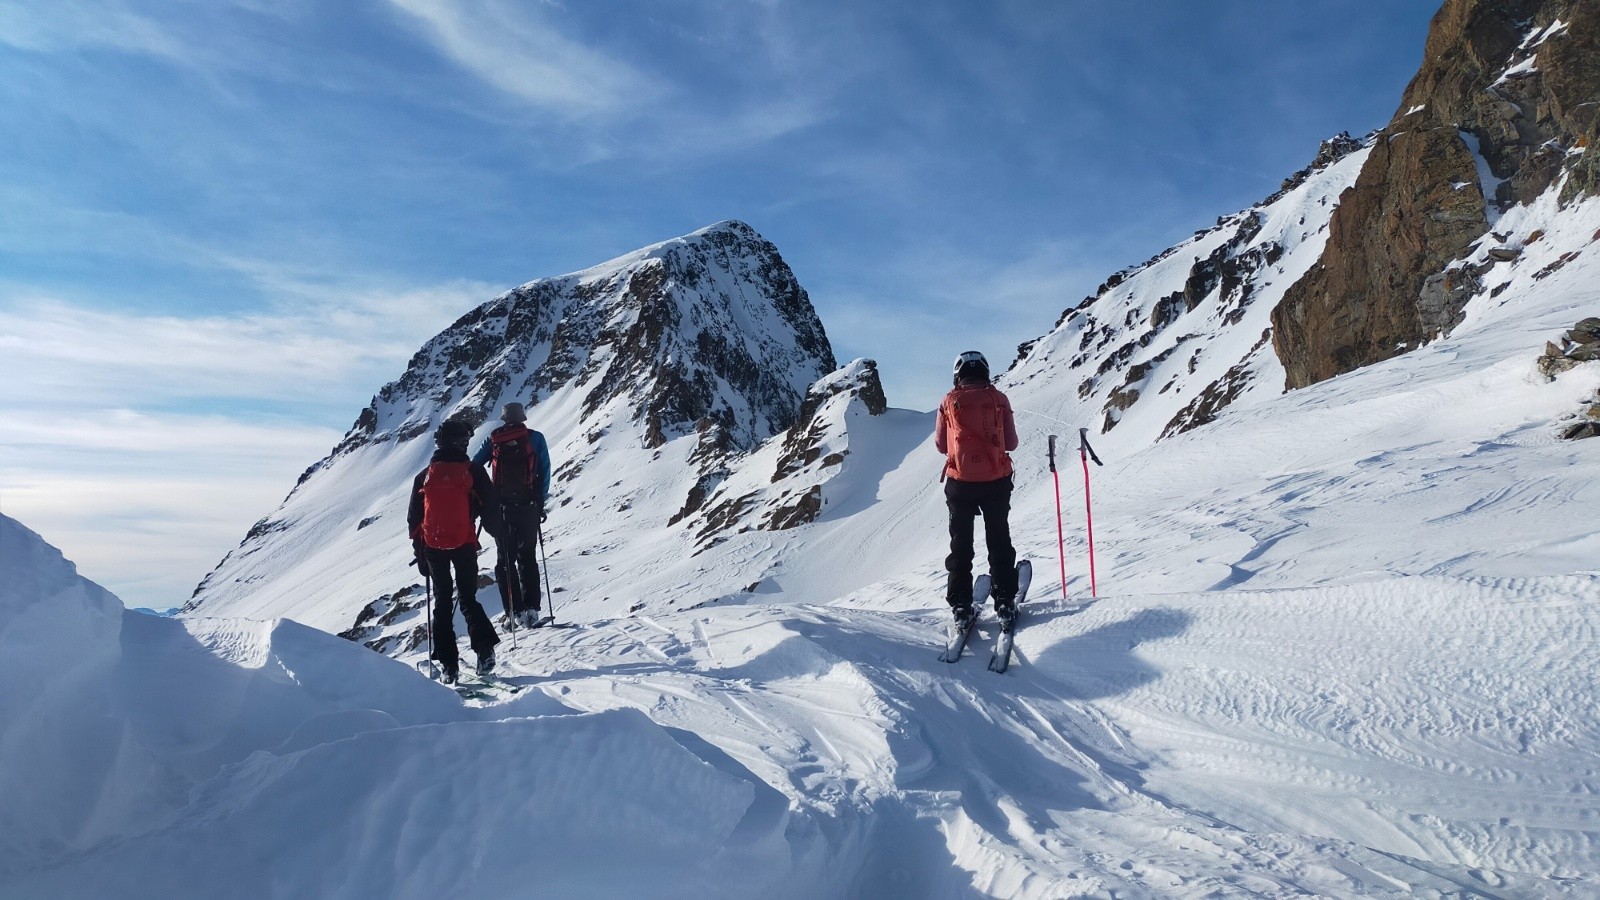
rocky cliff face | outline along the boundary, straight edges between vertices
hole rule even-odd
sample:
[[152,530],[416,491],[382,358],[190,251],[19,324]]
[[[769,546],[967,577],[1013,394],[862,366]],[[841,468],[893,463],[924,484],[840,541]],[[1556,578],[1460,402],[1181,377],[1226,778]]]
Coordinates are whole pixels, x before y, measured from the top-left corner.
[[[1281,189],[1252,208],[1218,219],[1216,225],[1138,265],[1112,275],[1094,294],[1063,313],[1052,332],[1022,346],[1002,385],[1024,413],[1099,426],[1099,432],[1125,451],[1205,425],[1229,407],[1281,394],[1283,377],[1269,346],[1272,311],[1286,292],[1321,257],[1335,200],[1352,184],[1370,150],[1370,142],[1340,134],[1324,142],[1311,165],[1286,179]],[[1071,383],[1074,396],[1064,405],[1053,397],[1053,385]]]
[[1401,353],[1454,329],[1494,258],[1458,265],[1510,205],[1529,202],[1559,185],[1564,200],[1600,191],[1600,159],[1592,149],[1600,136],[1600,5],[1590,0],[1448,0],[1433,19],[1423,63],[1389,125],[1380,131],[1355,186],[1340,199],[1321,261],[1285,295],[1273,315],[1273,345],[1285,369],[1287,387],[1302,387]]

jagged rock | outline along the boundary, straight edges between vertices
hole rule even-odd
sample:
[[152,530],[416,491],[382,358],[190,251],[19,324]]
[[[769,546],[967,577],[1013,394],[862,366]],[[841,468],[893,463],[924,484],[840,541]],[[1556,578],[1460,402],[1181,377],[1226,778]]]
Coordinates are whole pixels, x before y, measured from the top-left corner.
[[1562,431],[1561,438],[1568,440],[1573,440],[1590,438],[1600,436],[1600,422],[1582,422],[1569,426]]
[[[1415,348],[1461,321],[1461,307],[1478,287],[1463,291],[1439,276],[1488,230],[1488,219],[1509,203],[1528,202],[1568,173],[1563,200],[1600,191],[1600,153],[1567,154],[1565,149],[1600,144],[1600,5],[1588,0],[1447,0],[1434,18],[1419,72],[1408,87],[1392,121],[1379,135],[1354,188],[1340,200],[1320,263],[1290,289],[1273,316],[1275,351],[1285,367],[1287,387],[1302,387]],[[1484,197],[1468,137],[1477,142],[1486,165],[1500,182],[1494,197]],[[1537,68],[1521,79],[1501,77],[1536,53]],[[1499,248],[1490,255],[1505,259],[1511,248]],[[1568,27],[1544,33],[1559,19]]]
[[1426,279],[1416,301],[1420,333],[1429,337],[1440,334],[1448,334],[1463,318],[1465,305],[1472,296],[1483,289],[1479,269],[1466,266],[1453,266]]
[[1338,134],[1322,142],[1312,164],[1298,171],[1283,181],[1279,190],[1264,201],[1262,205],[1271,204],[1302,184],[1314,173],[1332,164],[1365,146],[1368,141],[1354,138],[1346,131]]
[[842,394],[848,394],[860,400],[869,415],[882,415],[888,407],[875,360],[858,359],[815,383],[808,390],[797,421],[785,436],[783,450],[772,478],[772,482],[778,482],[821,457],[824,438],[829,430],[829,424],[816,415],[829,400]]
[[1590,317],[1582,320],[1572,329],[1565,333],[1559,345],[1552,341],[1547,341],[1544,353],[1536,361],[1536,368],[1549,379],[1553,379],[1562,372],[1568,371],[1584,363],[1600,361],[1600,318]]
[[1112,430],[1120,419],[1121,413],[1130,408],[1140,397],[1151,375],[1158,366],[1175,353],[1179,346],[1175,346],[1145,362],[1131,366],[1126,371],[1123,384],[1112,392],[1103,408],[1104,414],[1101,433],[1107,433]]
[[873,417],[883,415],[888,408],[875,360],[857,359],[816,381],[806,392],[798,419],[785,433],[772,439],[777,445],[777,457],[771,476],[763,482],[735,479],[707,488],[705,480],[695,486],[675,522],[697,515],[703,517],[694,534],[700,550],[712,545],[726,533],[737,530],[783,530],[810,523],[820,514],[824,504],[822,485],[848,457],[848,419],[861,414]]
[[[517,395],[533,406],[558,387],[576,381],[587,386],[582,409],[587,417],[622,397],[629,402],[651,448],[697,428],[707,419],[722,426],[730,444],[746,450],[794,422],[800,400],[791,378],[800,370],[815,378],[837,366],[825,334],[806,293],[774,246],[743,222],[728,221],[655,248],[608,271],[531,282],[473,310],[419,350],[400,379],[383,388],[330,456],[336,457],[368,442],[405,441],[431,430],[432,420],[395,420],[416,408],[419,398],[478,423],[490,418],[514,378],[523,383]],[[793,339],[793,347],[759,346],[739,338],[738,317],[748,298],[718,283],[717,277],[738,279]],[[727,385],[751,405],[742,415],[724,401],[718,385]],[[548,346],[542,362],[533,355]]]
[[726,472],[716,472],[704,475],[692,486],[681,509],[669,519],[668,525],[673,525],[687,518],[700,510],[716,488],[726,478]]
[[1580,256],[1582,251],[1568,251],[1533,275],[1534,280],[1541,280],[1555,273]]
[[[1253,356],[1247,356],[1245,361],[1233,366],[1219,379],[1209,386],[1166,424],[1161,435],[1162,439],[1188,431],[1213,421],[1221,411],[1232,403],[1252,383],[1252,375],[1248,361]],[[1263,333],[1253,348],[1252,352],[1265,346],[1270,338],[1270,330]]]
[[1567,339],[1577,343],[1600,343],[1600,318],[1591,317],[1581,321],[1566,335]]
[[[1320,263],[1290,289],[1273,313],[1273,346],[1284,366],[1288,388],[1303,387],[1398,354],[1398,346],[1414,347],[1438,333],[1425,327],[1417,304],[1429,277],[1463,254],[1488,227],[1483,198],[1476,188],[1476,166],[1454,126],[1437,126],[1383,136],[1372,150],[1354,188],[1346,192],[1332,218],[1329,238]],[[1434,320],[1451,320],[1455,311],[1444,307],[1431,314]]]
[[1522,250],[1515,248],[1503,248],[1493,248],[1487,251],[1487,255],[1492,259],[1499,261],[1513,261],[1520,257]]
[[1563,355],[1555,357],[1544,356],[1539,358],[1536,364],[1537,370],[1548,379],[1553,379],[1560,374],[1574,368],[1580,364],[1579,360],[1572,359]]
[[818,484],[807,491],[791,504],[774,509],[762,526],[767,530],[778,531],[790,529],[812,522],[820,515],[823,503],[822,488]]

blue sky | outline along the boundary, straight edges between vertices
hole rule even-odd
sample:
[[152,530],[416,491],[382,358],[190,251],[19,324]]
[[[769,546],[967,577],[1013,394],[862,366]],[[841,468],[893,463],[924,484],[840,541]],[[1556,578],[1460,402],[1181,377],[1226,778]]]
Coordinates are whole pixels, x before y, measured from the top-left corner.
[[1374,0],[1068,2],[1064,0],[722,0],[553,2],[490,0],[0,0],[0,466],[0,511],[24,521],[133,605],[173,606],[329,446],[422,341],[498,291],[537,277],[563,274],[730,217],[748,222],[777,244],[816,303],[839,358],[878,358],[892,405],[931,409],[944,385],[950,357],[973,344],[1001,363],[1108,275],[1271,193],[1332,134],[1384,125],[1419,62],[1433,2]]

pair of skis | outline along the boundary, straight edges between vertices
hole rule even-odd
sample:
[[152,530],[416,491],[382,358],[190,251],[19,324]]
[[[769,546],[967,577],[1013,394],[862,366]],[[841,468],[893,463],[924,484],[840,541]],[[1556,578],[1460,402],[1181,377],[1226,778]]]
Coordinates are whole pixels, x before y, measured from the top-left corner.
[[482,675],[464,669],[458,676],[458,681],[452,686],[462,698],[487,702],[504,699],[515,696],[523,690],[524,686],[509,683],[494,675]]
[[[988,670],[1003,674],[1010,665],[1015,632],[1020,620],[1021,608],[1031,581],[1031,561],[1022,559],[1017,565],[1017,593],[1013,602],[1013,613],[1009,620],[1002,619],[994,643]],[[952,622],[948,629],[945,648],[939,658],[943,662],[954,663],[959,661],[975,628],[981,606],[988,598],[993,582],[988,573],[975,578],[973,593],[975,609],[972,617],[963,628]]]

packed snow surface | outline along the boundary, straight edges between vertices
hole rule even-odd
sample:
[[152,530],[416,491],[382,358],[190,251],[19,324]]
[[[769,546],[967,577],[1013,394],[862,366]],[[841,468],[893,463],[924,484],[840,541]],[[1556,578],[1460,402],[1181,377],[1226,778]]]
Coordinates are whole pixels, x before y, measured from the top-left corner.
[[[819,413],[849,437],[817,521],[788,531],[742,531],[697,557],[680,544],[602,544],[632,513],[594,509],[553,529],[550,564],[559,624],[501,644],[500,683],[461,696],[399,661],[288,620],[160,618],[124,610],[32,532],[0,516],[0,897],[841,897],[1600,896],[1600,441],[1560,442],[1555,432],[1600,390],[1600,364],[1583,365],[1547,383],[1532,365],[1545,342],[1600,309],[1600,203],[1561,210],[1549,198],[1506,212],[1499,230],[1523,254],[1491,270],[1457,331],[1407,355],[1286,395],[1259,381],[1211,424],[1155,441],[1175,401],[1136,406],[1096,445],[1107,465],[1092,470],[1100,597],[1088,596],[1082,471],[1073,452],[1059,460],[1069,577],[1057,582],[1055,481],[1044,463],[1045,437],[1099,422],[1102,394],[1083,395],[1064,361],[1081,325],[1065,320],[1003,384],[1021,412],[1013,534],[1037,572],[1010,673],[985,672],[991,617],[957,665],[941,663],[944,516],[926,413],[862,414],[847,402]],[[1272,370],[1251,339],[1223,336],[1197,364]],[[1151,273],[1104,297],[1136,318],[1168,288],[1142,286]],[[399,588],[415,575],[374,570]]]

